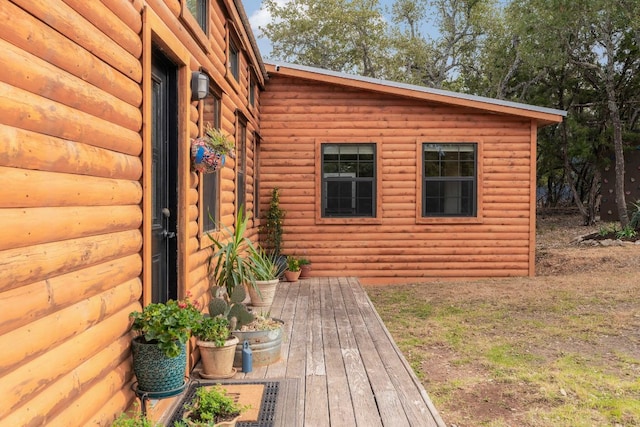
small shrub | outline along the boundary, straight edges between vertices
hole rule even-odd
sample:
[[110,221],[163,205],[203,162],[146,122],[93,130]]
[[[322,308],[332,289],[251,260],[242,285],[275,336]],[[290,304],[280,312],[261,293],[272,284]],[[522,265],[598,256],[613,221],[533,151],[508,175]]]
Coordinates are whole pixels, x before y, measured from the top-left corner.
[[627,226],[620,230],[616,232],[616,235],[618,239],[627,238],[631,238],[636,237],[637,233],[637,232],[634,227],[630,226],[632,225],[627,225]]
[[211,387],[199,387],[196,391],[193,401],[185,405],[185,416],[182,423],[177,423],[177,425],[185,425],[184,422],[191,421],[197,425],[212,426],[219,422],[233,419],[249,407],[239,405],[227,394],[226,390],[218,385]]

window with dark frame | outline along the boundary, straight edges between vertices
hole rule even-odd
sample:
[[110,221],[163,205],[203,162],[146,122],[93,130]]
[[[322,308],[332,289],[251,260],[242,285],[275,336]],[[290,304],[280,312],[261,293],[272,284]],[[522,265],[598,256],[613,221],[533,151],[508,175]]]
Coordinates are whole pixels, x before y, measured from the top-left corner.
[[253,137],[254,144],[253,149],[253,168],[254,172],[253,181],[254,211],[254,218],[256,219],[260,218],[260,161],[260,144],[261,140],[260,135],[256,132],[254,132]]
[[343,143],[322,143],[321,147],[322,153],[322,217],[334,218],[339,217],[376,217],[376,146],[372,143],[363,144]]
[[208,0],[186,0],[186,4],[187,8],[196,20],[201,28],[205,34],[208,34]]
[[237,129],[236,152],[236,177],[237,181],[236,184],[237,190],[236,206],[238,210],[242,209],[242,213],[246,215],[246,158],[247,152],[246,148],[247,128],[247,120],[238,115],[237,118]]
[[239,50],[235,42],[231,38],[229,41],[229,69],[231,74],[237,82],[239,79],[239,64],[240,60],[239,55]]
[[249,93],[248,95],[249,105],[253,107],[255,106],[256,85],[255,80],[255,78],[252,74],[249,84]]
[[473,217],[477,215],[477,143],[424,143],[422,149],[422,169],[423,173],[422,194],[422,217]]
[[[207,174],[201,174],[202,192],[202,205],[201,213],[203,224],[203,233],[217,231],[219,222],[219,199],[220,171],[215,172]],[[219,129],[221,125],[221,91],[210,86],[209,95],[204,100],[204,108],[203,117],[204,125],[209,124],[213,127]]]

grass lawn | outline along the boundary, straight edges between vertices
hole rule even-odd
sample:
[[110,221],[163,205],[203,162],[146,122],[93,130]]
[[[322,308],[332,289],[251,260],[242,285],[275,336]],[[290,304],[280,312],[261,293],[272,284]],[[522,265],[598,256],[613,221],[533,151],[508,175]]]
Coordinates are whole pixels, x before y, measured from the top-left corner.
[[540,270],[535,278],[514,278],[461,282],[433,282],[400,286],[368,287],[367,292],[391,333],[449,426],[552,426],[556,427],[605,426],[640,426],[640,245],[608,248],[576,246],[564,241],[559,228],[542,228],[538,231],[559,234],[557,239],[541,235],[538,251]]

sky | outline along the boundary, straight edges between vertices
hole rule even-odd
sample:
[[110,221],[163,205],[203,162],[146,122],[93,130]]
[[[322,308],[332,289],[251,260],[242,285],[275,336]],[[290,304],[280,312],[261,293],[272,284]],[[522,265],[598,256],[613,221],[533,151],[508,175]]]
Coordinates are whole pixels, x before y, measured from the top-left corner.
[[[241,0],[251,25],[262,56],[265,60],[269,58],[271,50],[271,44],[269,40],[262,36],[259,27],[265,25],[271,21],[271,16],[261,9],[262,0]],[[380,0],[381,7],[390,6],[393,2],[393,0]],[[278,0],[279,3],[285,3],[287,0]]]

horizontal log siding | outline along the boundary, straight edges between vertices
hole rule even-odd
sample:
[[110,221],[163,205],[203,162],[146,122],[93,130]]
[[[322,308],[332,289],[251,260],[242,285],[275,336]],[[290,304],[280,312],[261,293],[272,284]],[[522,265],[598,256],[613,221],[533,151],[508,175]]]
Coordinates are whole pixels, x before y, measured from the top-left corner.
[[[476,111],[386,96],[324,84],[272,75],[262,98],[261,202],[266,210],[271,188],[278,186],[281,190],[281,206],[287,213],[284,228],[284,253],[308,256],[313,263],[313,274],[320,276],[356,275],[365,283],[391,283],[443,278],[468,278],[494,276],[527,275],[529,271],[531,139],[529,121]],[[416,205],[422,202],[416,191],[416,145],[425,142],[455,142],[482,141],[482,158],[483,180],[479,183],[482,200],[481,223],[416,224]],[[379,224],[316,224],[315,199],[321,196],[316,193],[315,142],[373,142],[381,145],[381,169],[382,185],[376,193],[383,212]]]
[[[248,108],[247,95],[250,52],[242,51],[238,82],[226,75],[227,18],[240,22],[235,10],[229,18],[221,2],[211,2],[209,40],[202,47],[182,17],[180,0],[17,0],[0,2],[0,19],[6,23],[0,30],[0,64],[5,72],[0,74],[0,182],[0,211],[2,215],[0,256],[0,342],[6,350],[0,358],[0,396],[0,425],[110,425],[115,416],[132,404],[129,312],[139,309],[143,289],[142,232],[142,105],[143,9],[155,14],[190,54],[189,68],[206,70],[222,91],[222,128],[235,138],[238,109],[247,117],[247,211],[253,218],[253,133],[259,129],[258,107]],[[199,176],[191,171],[183,195],[187,230],[180,236],[185,239],[187,275],[183,288],[203,303],[208,299],[207,263],[211,244],[199,236]],[[220,214],[223,224],[232,227],[236,210],[235,161],[229,157],[221,174]],[[197,136],[200,125],[198,102],[190,103],[186,126],[191,137]],[[257,224],[252,224],[249,236],[257,238]]]
[[[132,379],[129,350],[129,312],[138,308],[141,291],[142,210],[141,116],[141,16],[128,1],[88,2],[75,0],[19,1],[0,3],[0,16],[5,24],[0,31],[1,65],[5,72],[0,74],[0,170],[0,211],[2,215],[0,260],[0,341],[5,349],[0,360],[0,425],[85,425],[102,406],[120,394],[119,406],[111,409],[110,419],[133,401],[128,385]],[[120,19],[118,13],[126,14],[126,20]]]

